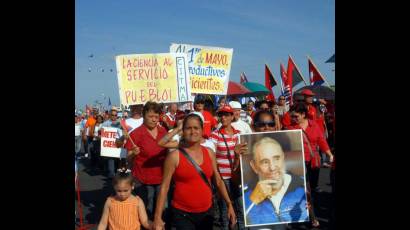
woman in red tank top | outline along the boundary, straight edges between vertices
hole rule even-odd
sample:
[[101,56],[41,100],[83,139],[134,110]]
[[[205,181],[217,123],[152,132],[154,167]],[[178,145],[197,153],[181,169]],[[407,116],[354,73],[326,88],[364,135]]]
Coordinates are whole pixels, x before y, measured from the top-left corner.
[[[172,211],[172,226],[177,229],[212,229],[213,223],[212,200],[212,190],[192,164],[180,150],[176,150],[168,154],[164,164],[163,175],[160,192],[157,200],[153,226],[157,230],[164,229],[165,224],[162,219],[162,214],[170,184],[172,178],[175,184],[173,197],[171,201]],[[186,116],[183,122],[183,139],[180,146],[188,154],[204,173],[207,181],[211,184],[211,178],[220,193],[227,204],[228,208],[228,217],[231,221],[231,225],[236,224],[236,216],[231,202],[221,177],[218,172],[214,152],[200,145],[203,129],[203,123],[200,117],[194,113]]]

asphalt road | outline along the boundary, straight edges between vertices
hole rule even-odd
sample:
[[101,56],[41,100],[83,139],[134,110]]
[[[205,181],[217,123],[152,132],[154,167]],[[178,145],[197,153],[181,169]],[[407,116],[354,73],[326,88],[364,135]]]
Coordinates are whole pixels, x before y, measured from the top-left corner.
[[[88,229],[95,230],[101,216],[104,204],[107,197],[114,193],[111,184],[111,180],[102,172],[94,172],[88,169],[89,161],[88,159],[79,159],[79,176],[80,190],[81,204],[83,212],[84,222],[86,224],[95,224],[95,226]],[[333,229],[331,220],[332,206],[333,208],[332,202],[333,196],[331,192],[330,179],[330,169],[326,168],[322,168],[320,172],[319,186],[324,191],[317,195],[315,202],[316,215],[321,223],[320,229],[326,230]],[[285,228],[289,230],[316,229],[317,228],[310,228],[308,223],[300,223],[296,224],[290,224]],[[77,204],[77,195],[75,195],[75,204],[77,212],[76,228],[79,226],[79,214]],[[216,224],[214,229],[220,229]]]

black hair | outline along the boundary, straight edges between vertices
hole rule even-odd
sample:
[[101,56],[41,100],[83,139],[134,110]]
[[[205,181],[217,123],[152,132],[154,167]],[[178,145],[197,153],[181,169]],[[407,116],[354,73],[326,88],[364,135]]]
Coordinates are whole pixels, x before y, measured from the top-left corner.
[[200,94],[199,94],[195,97],[194,104],[200,103],[205,104],[205,100],[206,101],[204,96]]
[[253,126],[256,124],[254,123],[260,122],[261,118],[263,115],[267,115],[272,117],[272,121],[275,122],[275,119],[274,114],[268,111],[264,110],[260,110],[256,112],[254,116],[253,122]]
[[195,119],[199,120],[201,127],[202,129],[203,127],[203,122],[200,116],[194,113],[191,113],[186,116],[185,117],[183,121],[183,129],[184,129],[188,120],[192,118],[197,118]]
[[98,120],[99,116],[102,120],[103,121],[104,121],[104,117],[101,115],[97,115],[96,120]]
[[225,100],[226,101],[225,97],[221,97],[220,99],[219,97],[218,104],[222,102],[222,100]]
[[112,181],[112,185],[115,186],[120,182],[122,181],[126,181],[128,183],[132,186],[134,185],[134,180],[132,175],[131,172],[124,169],[124,170],[117,172]]
[[255,106],[259,109],[261,105],[266,103],[270,109],[272,107],[272,103],[271,102],[266,100],[261,100],[263,101],[257,101],[255,104]]
[[144,105],[142,113],[143,114],[143,118],[147,112],[148,113],[149,111],[153,111],[154,113],[161,114],[162,110],[161,105],[157,103],[152,101],[149,101]]
[[290,109],[289,112],[295,112],[300,114],[304,114],[307,115],[308,111],[308,109],[305,103],[302,102],[294,104]]

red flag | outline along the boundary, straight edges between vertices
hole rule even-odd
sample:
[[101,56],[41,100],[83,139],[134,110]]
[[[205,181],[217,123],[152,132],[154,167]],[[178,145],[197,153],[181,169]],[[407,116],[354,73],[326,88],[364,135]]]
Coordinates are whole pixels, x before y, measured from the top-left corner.
[[292,86],[291,82],[290,82],[284,67],[281,62],[280,65],[280,70],[282,82],[282,94],[285,98],[286,102],[286,104],[291,105],[293,104],[292,99]]
[[287,75],[289,79],[290,77],[290,82],[292,87],[293,87],[299,83],[303,81],[305,84],[306,86],[306,83],[303,78],[299,70],[290,55],[288,61]]
[[273,86],[277,85],[277,83],[274,78],[273,75],[266,64],[265,65],[265,86],[270,92],[266,97],[267,100],[275,101],[275,97],[273,93],[272,88]]
[[310,85],[322,85],[324,83],[324,79],[323,77],[318,70],[314,64],[311,60],[312,59],[308,58],[309,71]]
[[244,72],[242,72],[240,76],[240,84],[247,82],[248,82],[247,78]]

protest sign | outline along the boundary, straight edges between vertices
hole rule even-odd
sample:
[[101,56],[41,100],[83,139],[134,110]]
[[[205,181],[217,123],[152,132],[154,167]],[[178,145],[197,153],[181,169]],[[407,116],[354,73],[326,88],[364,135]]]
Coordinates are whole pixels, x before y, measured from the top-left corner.
[[117,73],[120,97],[121,105],[126,106],[140,104],[144,104],[148,101],[154,101],[160,103],[182,102],[191,101],[190,93],[188,68],[186,55],[181,53],[177,54],[173,53],[161,53],[157,54],[138,54],[122,55],[116,56],[116,61]]
[[191,93],[211,94],[218,95],[226,95],[228,86],[230,70],[232,62],[233,49],[229,48],[212,47],[206,46],[182,44],[178,44],[172,43],[170,47],[170,52],[175,53],[187,53],[189,74],[190,74]]
[[126,156],[126,152],[125,150],[121,148],[117,148],[115,142],[116,138],[118,138],[118,132],[117,128],[111,127],[104,127],[101,133],[101,156],[107,157],[120,158],[125,158]]
[[240,134],[240,143],[248,143],[248,149],[246,153],[242,155],[240,160],[241,164],[243,202],[245,227],[301,222],[309,221],[309,213],[307,209],[306,183],[305,176],[305,167],[303,149],[302,130],[289,130],[287,131],[280,131],[245,134]]

